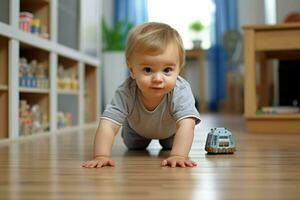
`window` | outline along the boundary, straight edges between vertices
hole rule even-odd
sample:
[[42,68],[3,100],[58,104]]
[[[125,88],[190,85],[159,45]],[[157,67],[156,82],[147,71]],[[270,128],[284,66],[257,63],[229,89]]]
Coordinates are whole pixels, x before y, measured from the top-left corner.
[[228,139],[228,136],[219,136],[219,139]]
[[183,40],[184,45],[186,49],[192,48],[192,34],[189,30],[190,23],[196,20],[200,20],[204,25],[205,29],[202,33],[201,37],[202,41],[202,46],[205,50],[211,46],[211,32],[212,18],[215,10],[214,3],[210,0],[183,0],[148,0],[148,9],[149,21],[153,21],[166,23],[170,25],[176,29],[180,34]]

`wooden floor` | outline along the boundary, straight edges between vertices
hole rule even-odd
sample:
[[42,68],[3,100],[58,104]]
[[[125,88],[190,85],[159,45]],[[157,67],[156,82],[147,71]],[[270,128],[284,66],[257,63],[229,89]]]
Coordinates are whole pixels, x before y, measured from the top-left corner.
[[[162,152],[157,142],[152,142],[147,152],[128,152],[118,136],[114,146],[113,155],[117,167],[98,169],[87,169],[79,167],[83,162],[92,157],[92,148],[94,129],[77,132],[73,132],[18,141],[8,144],[0,144],[0,199],[73,199],[131,199],[135,200],[152,199],[158,200],[171,199],[300,199],[300,135],[287,135],[282,129],[282,134],[278,135],[267,134],[269,135],[249,134],[244,131],[243,118],[238,116],[204,115],[201,125],[197,127],[196,137],[190,154],[190,158],[198,162],[198,168],[160,168],[160,162],[169,152]],[[237,143],[237,152],[233,155],[207,155],[204,150],[206,135],[210,128],[224,126],[230,129],[234,135]]]

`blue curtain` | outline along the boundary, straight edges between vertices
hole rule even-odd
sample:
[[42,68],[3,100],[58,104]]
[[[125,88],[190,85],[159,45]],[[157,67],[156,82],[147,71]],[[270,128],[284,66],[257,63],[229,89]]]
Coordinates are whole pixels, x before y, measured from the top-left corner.
[[213,37],[212,46],[208,52],[207,57],[209,65],[210,79],[209,77],[210,83],[210,109],[213,111],[217,111],[219,106],[219,101],[224,98],[225,94],[225,76],[226,72],[225,61],[225,52],[222,46],[222,37],[224,33],[230,30],[235,30],[239,27],[238,23],[237,8],[237,0],[214,0],[216,10],[215,11],[213,33]]
[[114,14],[113,19],[114,23],[121,21],[123,21],[131,23],[135,25],[148,21],[148,15],[147,0],[114,0]]

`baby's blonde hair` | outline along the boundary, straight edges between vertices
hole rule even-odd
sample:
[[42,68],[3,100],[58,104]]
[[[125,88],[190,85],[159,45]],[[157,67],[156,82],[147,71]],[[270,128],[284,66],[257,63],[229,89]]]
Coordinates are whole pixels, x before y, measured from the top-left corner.
[[126,60],[129,61],[132,55],[135,51],[139,51],[142,53],[149,53],[155,55],[162,53],[166,49],[169,44],[173,44],[178,47],[179,57],[179,66],[182,67],[185,61],[185,52],[182,40],[179,34],[175,29],[168,25],[163,23],[153,22],[149,22],[141,25],[136,26],[130,31],[128,36],[127,41],[125,52]]

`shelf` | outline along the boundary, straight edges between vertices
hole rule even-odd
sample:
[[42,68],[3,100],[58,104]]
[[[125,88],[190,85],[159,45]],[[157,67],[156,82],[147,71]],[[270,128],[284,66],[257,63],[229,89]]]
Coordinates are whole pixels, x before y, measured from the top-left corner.
[[19,90],[19,92],[24,93],[32,93],[43,94],[47,94],[49,93],[49,89],[45,89],[33,88],[20,87]]
[[57,94],[62,95],[77,95],[80,93],[78,91],[66,90],[57,90]]
[[79,87],[78,78],[78,61],[74,60],[61,56],[59,56],[58,59],[57,79],[57,87],[58,91],[64,91],[61,93],[68,94],[77,94],[78,92]]
[[78,66],[78,61],[73,59],[68,58],[64,56],[59,56],[58,61],[59,66],[61,64],[67,69],[72,68],[76,68],[77,70]]
[[96,121],[97,111],[96,107],[97,101],[96,94],[96,68],[92,66],[88,65],[86,65],[85,68],[85,120],[84,118],[85,123],[89,123],[94,122]]
[[25,44],[32,45],[30,46],[48,51],[50,51],[55,52],[66,57],[80,61],[99,67],[100,65],[100,58],[95,58],[91,56],[84,54],[81,53],[75,50],[57,43],[37,37],[29,33],[27,33],[23,31],[13,29],[11,26],[5,24],[0,22],[0,35],[3,35],[7,37],[14,38],[18,40],[23,44],[26,49]]
[[[58,103],[57,110],[58,108],[57,114],[58,112],[57,122],[58,124],[57,125],[58,129],[63,128],[65,128],[65,126],[60,125],[66,122],[64,121],[70,121],[66,124],[70,124],[66,127],[70,127],[79,125],[79,114],[80,114],[78,109],[79,107],[79,96],[77,95],[58,95],[57,101]],[[61,113],[62,115],[63,113],[64,117],[60,116]],[[72,116],[70,120],[68,116]],[[60,119],[63,118],[65,119]]]
[[20,48],[19,72],[19,80],[20,92],[37,93],[49,93],[49,52],[33,47],[23,43],[21,43]]
[[[41,133],[48,131],[49,127],[49,95],[33,93],[20,93],[19,118],[19,122],[24,121],[18,126],[20,127],[19,132],[20,130],[19,136],[25,136],[34,134]],[[34,123],[35,120],[33,116],[32,110],[33,106],[37,105],[39,110],[39,116],[34,117],[38,119],[38,123]],[[40,125],[41,126],[37,126],[37,124]],[[38,130],[36,131],[33,130]]]
[[[19,91],[20,95],[19,108],[19,119],[20,123],[19,130],[19,136],[25,136],[32,135],[38,133],[42,133],[49,130],[49,95],[50,91],[49,86],[49,52],[32,46],[25,43],[20,43],[20,47],[19,74]],[[38,109],[37,114],[31,114],[34,113],[31,109]]]
[[21,93],[20,96],[20,100],[25,99],[23,100],[27,100],[29,105],[37,104],[41,106],[41,108],[42,112],[47,113],[49,113],[49,95],[32,93]]
[[39,20],[40,22],[40,28],[39,26],[40,31],[39,31],[41,34],[41,31],[49,34],[50,32],[50,1],[44,0],[20,0],[20,12],[31,12],[29,13],[33,14],[33,18],[35,18]]
[[28,58],[32,60],[33,59],[37,59],[38,61],[45,62],[45,60],[48,65],[49,53],[49,52],[44,50],[28,44],[26,43],[20,43],[20,57],[24,57]]
[[4,85],[0,85],[0,91],[4,91],[8,90],[8,86]]

